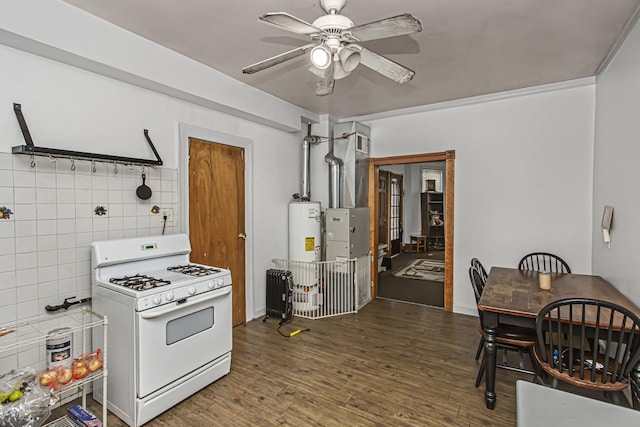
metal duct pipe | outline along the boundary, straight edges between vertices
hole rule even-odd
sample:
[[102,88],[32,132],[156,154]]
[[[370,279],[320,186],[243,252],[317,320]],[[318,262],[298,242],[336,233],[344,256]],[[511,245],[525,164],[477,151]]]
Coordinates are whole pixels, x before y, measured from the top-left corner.
[[325,156],[325,160],[329,165],[330,169],[329,180],[329,208],[336,208],[340,207],[341,194],[340,194],[342,178],[341,176],[343,169],[343,161],[334,155],[334,143],[332,138],[329,142],[330,146],[329,151]]
[[303,138],[303,160],[302,183],[302,192],[299,198],[304,201],[308,201],[312,199],[310,199],[310,148],[312,144],[316,144],[320,142],[320,138],[317,136],[311,135],[311,125],[309,122],[308,127],[308,135]]

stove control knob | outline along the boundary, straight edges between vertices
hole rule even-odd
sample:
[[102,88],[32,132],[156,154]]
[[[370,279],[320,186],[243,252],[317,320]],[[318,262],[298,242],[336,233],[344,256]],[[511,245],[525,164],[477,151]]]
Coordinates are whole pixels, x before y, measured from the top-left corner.
[[224,286],[224,279],[222,278],[218,278],[217,281],[217,287],[221,287]]
[[162,302],[162,299],[160,295],[157,295],[153,297],[153,300],[154,304],[158,305],[159,304]]
[[194,286],[190,286],[189,285],[188,290],[189,295],[194,295],[196,292],[196,288]]
[[213,281],[209,281],[208,284],[209,289],[213,289],[214,287],[214,283]]
[[169,291],[168,293],[167,291],[166,298],[168,301],[172,301],[174,299],[174,295],[173,291]]

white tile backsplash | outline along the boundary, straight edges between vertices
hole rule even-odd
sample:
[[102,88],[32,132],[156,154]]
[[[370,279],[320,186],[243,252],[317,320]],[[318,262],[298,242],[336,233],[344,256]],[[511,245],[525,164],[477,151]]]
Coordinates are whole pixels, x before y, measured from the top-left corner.
[[38,315],[40,312],[37,300],[29,301],[16,304],[17,312],[17,321],[24,319],[30,318]]
[[75,232],[75,224],[76,220],[74,219],[58,219],[57,221],[57,225],[58,229],[57,230],[58,234],[71,234]]
[[76,261],[76,250],[73,248],[67,248],[69,249],[64,249],[58,250],[58,264],[63,264],[72,263]]
[[37,241],[37,251],[48,251],[57,249],[57,235],[47,235],[45,236],[38,236]]
[[11,189],[14,185],[14,179],[13,172],[10,170],[4,170],[0,169],[0,186],[3,187],[11,187]]
[[18,204],[36,204],[36,189],[34,188],[18,187],[14,187],[15,203]]
[[0,273],[0,290],[9,289],[15,288],[16,284],[16,272],[12,271],[8,271],[10,272],[4,272]]
[[55,188],[36,188],[36,199],[38,204],[56,203],[56,196],[57,196]]
[[58,269],[57,265],[53,266],[42,267],[38,268],[38,283],[43,282],[54,281],[58,279]]
[[57,281],[53,282],[45,282],[39,283],[38,288],[38,298],[46,298],[54,296],[58,294],[58,282]]
[[35,172],[35,168],[32,165],[32,161],[37,164],[39,158],[32,158],[31,156],[23,155],[14,155],[13,158],[13,166],[15,170],[27,171],[31,171]]
[[37,252],[31,252],[27,253],[21,253],[15,255],[15,262],[14,269],[19,271],[21,270],[25,270],[37,268]]
[[58,266],[58,250],[54,250],[50,251],[38,251],[38,267],[54,266]]
[[57,234],[57,220],[37,220],[37,235],[52,235]]
[[0,187],[0,205],[9,206],[13,205],[14,203],[14,191],[13,187]]
[[1,221],[0,222],[0,238],[11,238],[15,237],[15,221],[13,220],[3,220]]
[[17,270],[15,274],[16,276],[16,282],[17,286],[21,286],[33,284],[37,284],[38,278],[38,270],[35,268],[30,268],[32,269]]
[[57,234],[58,245],[58,249],[75,248],[76,246],[76,238],[75,234],[69,234],[63,235],[59,234],[58,236]]
[[20,303],[24,302],[38,299],[38,285],[34,284],[30,285],[20,286],[17,289],[17,302]]
[[17,221],[28,220],[37,220],[37,206],[34,202],[33,204],[15,204],[14,217]]
[[6,272],[15,271],[16,267],[16,256],[15,254],[11,254],[9,255],[4,255],[0,256],[0,272]]
[[73,204],[76,202],[75,197],[75,190],[72,188],[58,188],[56,192],[57,199],[57,203],[60,204]]
[[13,171],[13,159],[14,155],[5,153],[0,153],[0,170],[8,170]]
[[1,238],[0,241],[0,256],[4,255],[8,255],[15,254],[15,239],[11,238]]
[[[65,263],[61,262],[59,265],[58,276],[59,279],[68,279],[77,277],[76,266],[75,262],[71,262]],[[75,260],[75,249],[73,252],[74,254],[73,259]]]
[[53,220],[57,219],[57,204],[52,204],[38,203],[36,208],[37,214],[37,220]]
[[26,237],[37,236],[37,221],[15,221],[15,237],[18,238]]
[[57,181],[56,179],[58,189],[74,189],[75,187],[75,175],[74,175],[70,173],[57,173]]
[[15,239],[15,250],[17,254],[21,253],[32,252],[36,252],[38,249],[38,240],[36,236],[30,237],[23,237],[19,239]]
[[35,188],[36,184],[36,174],[34,170],[23,171],[17,170],[14,173],[15,186],[20,188],[24,187],[31,188]]
[[[145,168],[146,183],[152,190],[152,197],[148,200],[137,199],[136,190],[141,183],[142,168],[118,165],[118,174],[114,173],[114,165],[87,161],[75,161],[75,170],[71,170],[71,160],[59,158],[54,162],[42,157],[35,157],[36,167],[31,167],[31,157],[0,153],[0,205],[12,210],[14,214],[8,219],[0,219],[0,323],[9,323],[44,313],[45,304],[60,304],[65,297],[74,296],[81,298],[91,296],[91,266],[90,245],[92,241],[159,234],[163,231],[161,216],[150,214],[153,205],[174,209],[174,224],[167,224],[165,234],[178,232],[175,226],[177,216],[177,170],[162,168]],[[107,215],[99,216],[93,212],[98,205],[107,209]]]
[[75,204],[70,203],[66,203],[64,204],[58,204],[57,207],[57,218],[60,219],[70,219],[75,218],[76,213],[75,210]]
[[42,173],[39,169],[36,175],[36,181],[35,186],[38,188],[53,188],[53,189],[57,188],[56,183],[56,173]]
[[11,288],[13,289],[0,290],[0,307],[3,307],[9,305],[15,305],[17,301],[16,296],[16,292],[15,288]]

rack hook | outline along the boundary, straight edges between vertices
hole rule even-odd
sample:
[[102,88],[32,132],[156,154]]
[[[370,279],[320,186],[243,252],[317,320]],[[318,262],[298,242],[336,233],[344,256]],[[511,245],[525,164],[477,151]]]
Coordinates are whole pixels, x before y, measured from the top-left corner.
[[56,163],[57,160],[50,154],[48,156],[50,162],[52,163]]
[[118,167],[117,163],[114,162],[114,174],[118,174]]
[[36,163],[34,154],[32,154],[31,157],[31,161],[30,166],[31,168],[35,168],[36,167]]
[[93,160],[91,161],[92,165],[92,172],[95,173],[96,173],[97,168],[96,167],[95,160]]
[[76,170],[75,161],[75,159],[71,159],[71,170],[74,171]]

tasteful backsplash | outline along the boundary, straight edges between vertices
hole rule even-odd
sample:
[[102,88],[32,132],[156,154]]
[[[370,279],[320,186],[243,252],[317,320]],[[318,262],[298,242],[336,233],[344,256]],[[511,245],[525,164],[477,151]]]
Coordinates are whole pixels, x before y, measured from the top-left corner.
[[[165,234],[177,233],[178,216],[177,169],[134,166],[65,159],[57,159],[0,153],[0,326],[45,313],[44,306],[60,304],[67,297],[85,298],[91,295],[90,245],[92,241],[162,234],[163,228],[163,209],[172,209],[172,221],[166,223]],[[142,183],[142,172],[146,174],[146,185],[153,191],[150,199],[142,200],[137,197],[136,190]]]

